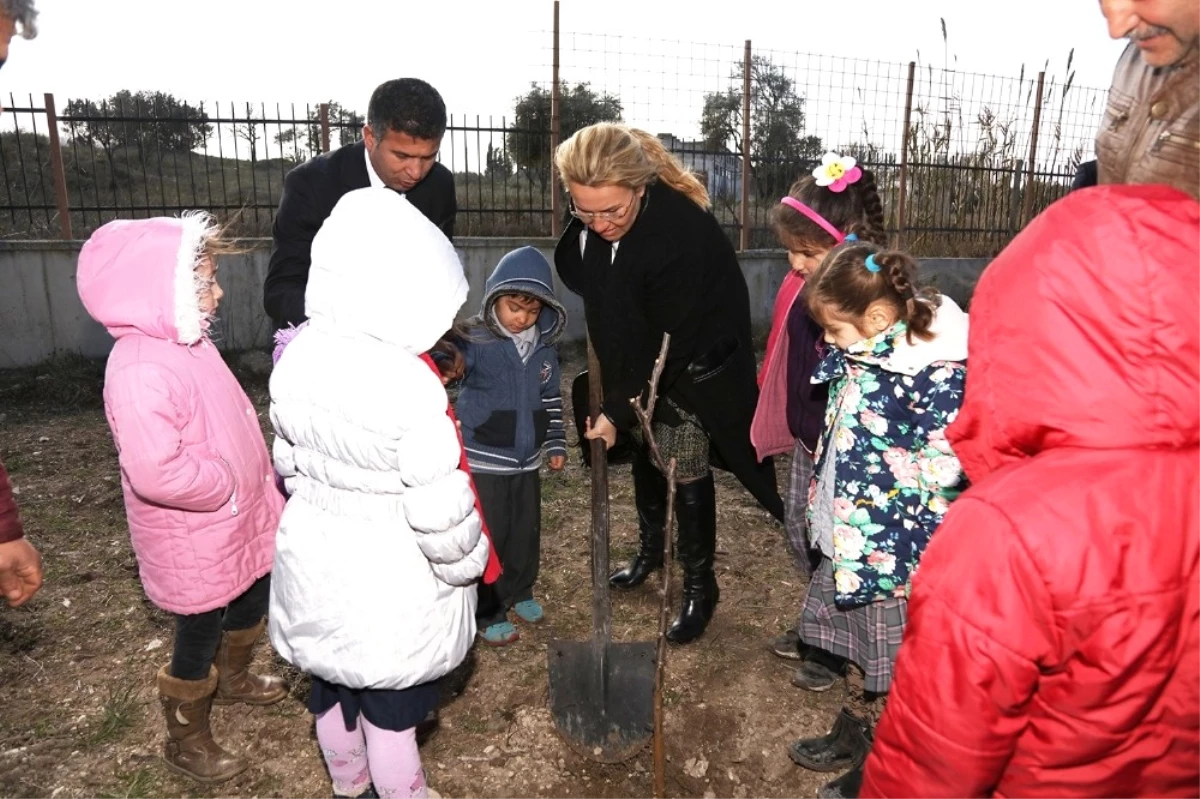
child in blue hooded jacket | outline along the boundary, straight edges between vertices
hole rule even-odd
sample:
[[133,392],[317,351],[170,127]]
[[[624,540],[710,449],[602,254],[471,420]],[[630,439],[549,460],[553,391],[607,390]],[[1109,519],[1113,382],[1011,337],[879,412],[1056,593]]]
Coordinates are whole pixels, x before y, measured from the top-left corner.
[[478,495],[503,571],[493,586],[480,585],[477,624],[481,638],[489,645],[503,646],[518,640],[518,631],[508,619],[509,609],[528,624],[542,621],[545,612],[532,594],[540,566],[540,468],[544,449],[552,470],[563,469],[567,453],[563,420],[559,360],[553,344],[566,326],[566,312],[554,293],[551,265],[537,249],[528,245],[504,255],[487,281],[480,314],[459,327],[457,341],[465,363],[456,409]]

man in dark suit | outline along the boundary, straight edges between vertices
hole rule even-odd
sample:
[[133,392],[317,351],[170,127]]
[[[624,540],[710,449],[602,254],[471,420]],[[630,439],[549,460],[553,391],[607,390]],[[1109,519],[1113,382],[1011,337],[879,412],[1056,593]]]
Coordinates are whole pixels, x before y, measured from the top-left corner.
[[439,93],[429,83],[409,77],[381,83],[371,96],[362,140],[312,159],[292,170],[287,176],[273,228],[274,243],[264,287],[264,307],[277,329],[300,324],[306,319],[304,297],[309,273],[312,240],[340,198],[349,191],[370,186],[385,186],[399,192],[452,239],[457,207],[452,173],[436,160],[446,125],[445,105]]

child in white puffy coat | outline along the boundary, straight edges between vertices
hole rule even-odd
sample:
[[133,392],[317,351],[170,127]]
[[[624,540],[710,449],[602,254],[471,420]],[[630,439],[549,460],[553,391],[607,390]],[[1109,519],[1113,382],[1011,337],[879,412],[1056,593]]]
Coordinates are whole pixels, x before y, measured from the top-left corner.
[[457,255],[447,238],[402,196],[387,189],[365,188],[343,196],[314,239],[305,309],[310,321],[286,347],[271,377],[271,417],[276,430],[275,463],[290,496],[278,532],[269,619],[271,639],[281,656],[313,677],[309,710],[316,715],[316,732],[337,795],[426,796],[414,727],[438,704],[438,680],[464,659],[475,633],[476,584],[489,555],[467,474],[459,470],[460,447],[442,383],[420,358],[452,324],[468,289]]

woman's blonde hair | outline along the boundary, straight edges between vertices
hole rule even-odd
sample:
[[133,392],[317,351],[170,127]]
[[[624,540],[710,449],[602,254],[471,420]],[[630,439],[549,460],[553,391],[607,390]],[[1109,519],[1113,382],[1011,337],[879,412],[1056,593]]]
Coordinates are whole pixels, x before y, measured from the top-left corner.
[[620,185],[636,190],[659,180],[683,194],[702,208],[709,208],[709,197],[705,185],[664,147],[658,138],[642,130],[617,123],[600,122],[581,129],[559,145],[555,154],[555,164],[564,183],[593,187],[609,185]]

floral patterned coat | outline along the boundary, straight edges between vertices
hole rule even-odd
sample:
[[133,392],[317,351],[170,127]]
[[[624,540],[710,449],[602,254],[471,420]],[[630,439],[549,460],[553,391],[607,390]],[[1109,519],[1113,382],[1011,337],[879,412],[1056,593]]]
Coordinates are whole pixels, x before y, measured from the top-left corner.
[[831,382],[824,432],[818,446],[808,505],[810,533],[816,546],[813,517],[817,502],[818,482],[826,457],[836,457],[834,482],[833,561],[837,607],[844,610],[894,596],[906,597],[922,553],[953,499],[966,487],[961,467],[946,441],[945,428],[955,419],[964,396],[968,317],[950,298],[942,297],[933,326],[934,340],[907,339],[907,325],[900,321],[882,333],[852,345],[845,351],[832,347],[812,377],[814,383]]

